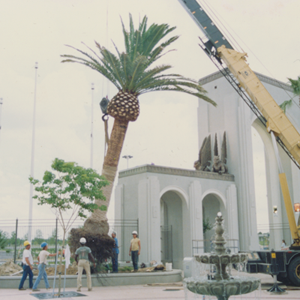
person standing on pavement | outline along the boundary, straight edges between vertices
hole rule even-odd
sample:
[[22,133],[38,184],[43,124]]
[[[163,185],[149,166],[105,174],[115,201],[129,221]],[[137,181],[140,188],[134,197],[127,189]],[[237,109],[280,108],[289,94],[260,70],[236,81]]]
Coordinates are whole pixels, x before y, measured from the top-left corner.
[[27,277],[28,274],[29,276],[29,288],[31,289],[33,286],[33,271],[32,273],[33,265],[33,259],[30,248],[31,248],[31,245],[29,241],[25,241],[24,244],[25,248],[23,252],[22,264],[23,268],[23,275],[20,282],[19,286],[19,290],[26,290],[23,286],[25,281]]
[[113,238],[115,242],[114,247],[112,251],[113,251],[112,262],[112,267],[113,273],[118,273],[118,253],[119,255],[118,239],[116,237],[116,232],[114,232],[116,231],[112,232],[112,238]]
[[129,256],[131,256],[133,264],[134,270],[134,272],[137,272],[138,270],[138,256],[140,255],[141,247],[140,239],[137,236],[137,231],[134,231],[132,232],[133,238],[130,243]]
[[93,256],[89,247],[85,246],[86,242],[86,240],[83,236],[80,240],[81,247],[78,248],[75,253],[75,261],[77,262],[78,268],[77,287],[77,291],[80,292],[81,291],[82,283],[82,279],[81,281],[83,269],[85,269],[87,277],[88,292],[92,290],[91,277],[91,275],[89,259],[93,262],[94,267],[96,267],[95,261]]
[[44,278],[46,289],[50,289],[50,287],[47,276],[46,269],[45,271],[47,264],[47,257],[49,256],[51,257],[56,256],[56,253],[51,254],[51,253],[46,250],[48,250],[48,246],[46,242],[43,242],[41,245],[42,250],[39,254],[38,259],[39,264],[38,269],[39,271],[38,276],[34,284],[32,289],[35,293],[35,291],[39,291],[41,290],[37,289],[39,283],[42,278]]

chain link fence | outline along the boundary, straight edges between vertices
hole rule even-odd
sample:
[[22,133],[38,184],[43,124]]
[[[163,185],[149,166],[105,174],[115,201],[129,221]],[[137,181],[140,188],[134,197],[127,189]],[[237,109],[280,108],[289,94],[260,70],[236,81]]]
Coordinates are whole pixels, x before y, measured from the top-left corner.
[[[27,220],[0,220],[0,264],[12,259],[16,263],[21,263],[24,247],[24,241],[28,240],[28,237],[31,236],[31,251],[34,259],[36,260],[41,249],[40,246],[43,241],[48,242],[48,251],[53,253],[57,252],[57,248],[59,248],[63,241],[63,231],[56,219],[36,219],[31,221]],[[120,250],[119,260],[126,260],[129,258],[124,254],[128,253],[133,230],[138,230],[138,219],[133,220],[108,220],[110,227],[109,235],[111,235],[112,231],[116,231]],[[73,223],[72,228],[78,228],[83,227],[84,221],[79,220]],[[55,257],[51,258],[49,257],[48,261],[50,265],[55,263]]]

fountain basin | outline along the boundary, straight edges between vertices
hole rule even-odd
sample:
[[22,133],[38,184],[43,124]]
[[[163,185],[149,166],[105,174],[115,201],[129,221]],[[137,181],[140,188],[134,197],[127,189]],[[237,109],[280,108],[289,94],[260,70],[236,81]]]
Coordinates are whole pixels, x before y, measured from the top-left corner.
[[229,298],[230,296],[234,295],[238,295],[250,293],[258,288],[260,283],[260,279],[252,277],[244,276],[234,276],[227,280],[221,280],[217,281],[213,280],[209,280],[206,276],[201,276],[203,277],[199,277],[193,278],[193,277],[185,279],[184,282],[185,287],[190,291],[197,294],[204,295],[210,295],[215,296],[219,299],[225,300]]
[[240,253],[228,255],[229,254],[223,254],[219,255],[214,253],[206,253],[199,255],[195,255],[195,257],[196,261],[205,264],[215,264],[220,265],[218,264],[224,265],[240,263],[247,261],[248,257],[246,253]]

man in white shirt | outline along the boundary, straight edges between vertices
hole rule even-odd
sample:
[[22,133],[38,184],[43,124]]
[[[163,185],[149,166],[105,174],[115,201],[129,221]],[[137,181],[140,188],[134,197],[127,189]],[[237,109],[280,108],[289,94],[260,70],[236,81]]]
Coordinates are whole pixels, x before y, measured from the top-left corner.
[[25,248],[23,252],[23,257],[22,261],[23,267],[23,275],[20,282],[19,286],[19,290],[26,290],[23,286],[25,281],[27,277],[28,274],[29,276],[29,288],[31,289],[33,286],[33,271],[32,273],[33,265],[33,256],[32,258],[30,247],[31,249],[31,245],[29,241],[25,241],[24,244]]
[[39,283],[42,278],[44,278],[46,289],[50,289],[50,286],[48,280],[46,271],[47,259],[48,256],[56,256],[56,253],[51,254],[51,253],[46,250],[48,250],[48,246],[46,242],[43,242],[41,245],[42,250],[39,255],[38,258],[39,264],[38,268],[39,272],[38,276],[33,286],[32,290],[35,292],[35,291],[39,291],[39,289],[37,289]]

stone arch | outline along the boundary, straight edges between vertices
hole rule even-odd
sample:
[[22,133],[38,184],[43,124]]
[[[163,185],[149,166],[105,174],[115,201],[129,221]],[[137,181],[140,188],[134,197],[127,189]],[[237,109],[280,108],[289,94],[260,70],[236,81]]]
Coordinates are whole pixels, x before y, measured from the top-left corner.
[[[204,222],[209,221],[210,225],[213,225],[216,216],[219,211],[221,212],[224,217],[226,214],[226,202],[225,198],[219,191],[211,189],[212,190],[207,190],[204,194],[203,192],[201,203],[202,201],[202,206],[203,220]],[[206,252],[210,252],[213,250],[212,247],[211,239],[214,235],[214,230],[213,228],[211,229],[206,231],[203,236],[204,240],[204,251]],[[225,230],[227,226],[225,222]]]
[[226,199],[224,195],[217,190],[215,189],[210,189],[206,191],[202,194],[202,196],[201,203],[205,197],[209,194],[215,194],[224,206],[224,209],[226,209]]
[[177,186],[172,185],[168,185],[170,186],[167,186],[161,190],[159,198],[161,199],[161,198],[166,192],[170,191],[174,191],[181,199],[187,206],[188,204],[188,196],[185,190],[184,190]]
[[[278,174],[278,168],[275,153],[271,139],[271,137],[262,123],[257,119],[255,119],[252,124],[252,127],[256,130],[260,137],[263,143],[264,147],[265,164],[267,196],[267,204],[268,208],[266,214],[268,214],[270,235],[269,244],[269,248],[278,248],[283,238],[288,242],[286,243],[291,243],[289,230],[285,230],[281,227],[283,223],[288,223],[285,212],[284,214],[285,209],[281,193],[280,184]],[[279,152],[285,172],[289,172],[290,166],[290,162],[286,160],[285,154],[279,146]],[[277,208],[277,214],[273,214],[273,208],[275,205]]]
[[[188,256],[188,249],[191,243],[190,228],[188,220],[188,197],[185,191],[176,186],[167,186],[160,192],[161,222],[161,226],[162,230],[161,235],[162,238],[161,243],[162,262],[172,262],[174,268],[182,268],[182,265],[184,257]],[[171,260],[167,258],[171,256]]]

